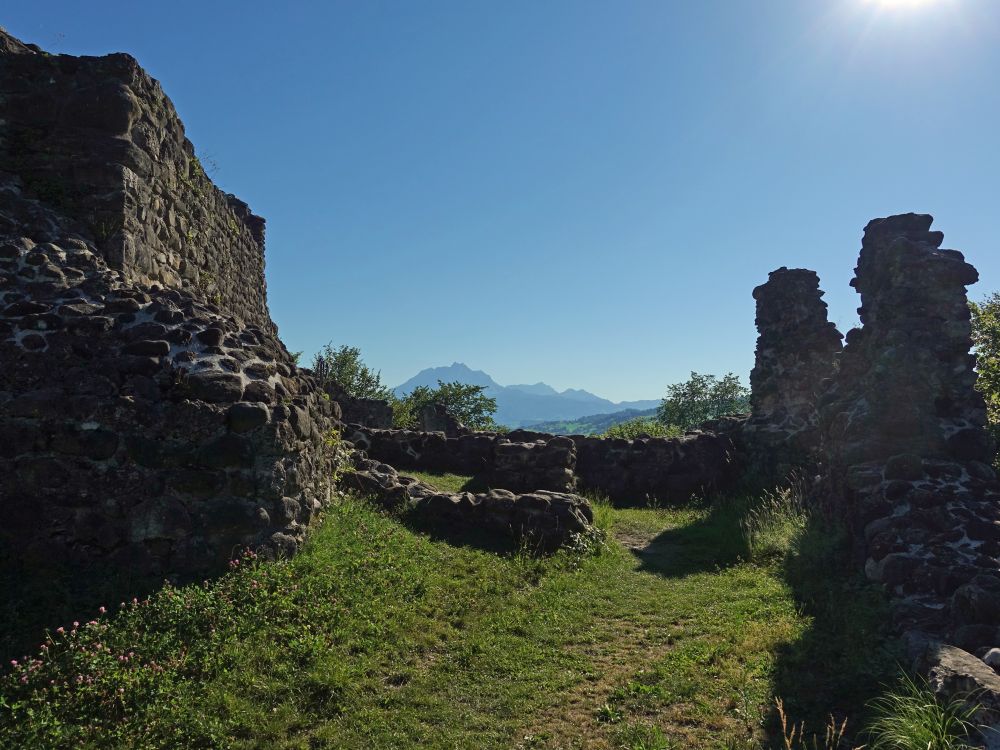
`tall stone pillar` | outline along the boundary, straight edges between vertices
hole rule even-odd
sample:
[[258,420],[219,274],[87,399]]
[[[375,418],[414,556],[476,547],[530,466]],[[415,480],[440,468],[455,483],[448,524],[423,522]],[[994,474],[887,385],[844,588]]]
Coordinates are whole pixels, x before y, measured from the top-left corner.
[[818,276],[813,270],[781,268],[771,273],[766,283],[754,289],[753,296],[757,303],[756,324],[759,332],[755,365],[750,375],[752,415],[747,431],[755,453],[766,454],[789,467],[806,460],[818,444],[818,421],[817,402],[824,385],[834,374],[843,336],[827,318],[827,305],[822,299]]
[[892,598],[894,619],[900,629],[928,633],[980,656],[1000,642],[1000,485],[987,462],[992,454],[983,399],[975,389],[976,378],[966,286],[978,281],[978,273],[958,251],[941,249],[943,234],[931,230],[932,216],[909,214],[871,221],[866,228],[853,285],[861,295],[861,327],[848,333],[836,384],[820,408],[831,510],[852,527],[869,578],[885,585]]

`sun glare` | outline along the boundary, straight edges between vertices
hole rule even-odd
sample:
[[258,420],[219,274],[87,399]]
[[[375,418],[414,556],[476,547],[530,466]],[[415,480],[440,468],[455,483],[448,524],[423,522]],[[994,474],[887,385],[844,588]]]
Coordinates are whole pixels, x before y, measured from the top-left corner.
[[933,4],[937,0],[864,0],[867,4],[877,6],[888,9],[909,9],[916,8]]

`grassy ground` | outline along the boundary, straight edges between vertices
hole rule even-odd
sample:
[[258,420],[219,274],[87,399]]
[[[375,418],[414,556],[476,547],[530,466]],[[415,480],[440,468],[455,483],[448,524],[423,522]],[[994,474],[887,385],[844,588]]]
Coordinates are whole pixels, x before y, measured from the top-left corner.
[[433,473],[408,470],[404,470],[402,474],[416,478],[444,492],[454,493],[468,491],[476,492],[488,489],[482,483],[472,477],[449,473]]
[[[0,747],[477,748],[623,748],[627,750],[754,747],[774,727],[773,698],[783,695],[788,713],[820,730],[829,711],[859,723],[863,707],[894,668],[896,654],[876,624],[884,619],[879,598],[853,578],[841,584],[829,532],[805,527],[800,553],[752,557],[740,530],[740,504],[668,510],[598,508],[598,521],[608,531],[608,543],[539,560],[512,550],[502,555],[416,533],[400,520],[350,498],[332,509],[301,555],[289,561],[262,563],[247,557],[212,584],[165,588],[150,598],[53,635],[41,656],[8,670],[0,682]],[[422,477],[451,490],[468,478]],[[81,611],[78,621],[98,615]]]

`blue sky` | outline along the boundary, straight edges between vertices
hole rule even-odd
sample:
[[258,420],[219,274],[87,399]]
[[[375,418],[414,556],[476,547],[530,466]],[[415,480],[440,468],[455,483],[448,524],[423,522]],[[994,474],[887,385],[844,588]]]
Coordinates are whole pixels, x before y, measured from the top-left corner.
[[88,55],[127,50],[164,84],[219,186],[240,196],[268,220],[267,271],[271,311],[289,348],[311,353],[328,341],[357,345],[393,386],[427,366],[463,361],[505,383],[545,381],[558,388],[581,387],[613,399],[655,398],[690,371],[749,373],[755,341],[752,289],[781,264],[818,270],[834,319],[844,331],[856,321],[857,297],[848,285],[868,219],[911,210],[934,214],[949,247],[961,249],[982,274],[973,299],[1000,288],[1000,4],[993,0],[928,0],[891,7],[885,0],[486,1],[424,2],[37,2],[6,5],[0,21],[12,34],[56,52]]

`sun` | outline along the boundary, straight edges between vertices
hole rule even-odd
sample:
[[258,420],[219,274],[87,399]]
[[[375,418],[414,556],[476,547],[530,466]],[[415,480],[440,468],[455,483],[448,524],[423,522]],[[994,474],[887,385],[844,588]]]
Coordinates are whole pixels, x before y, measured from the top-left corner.
[[867,4],[877,6],[888,9],[900,9],[898,10],[917,8],[933,4],[937,0],[864,0]]

